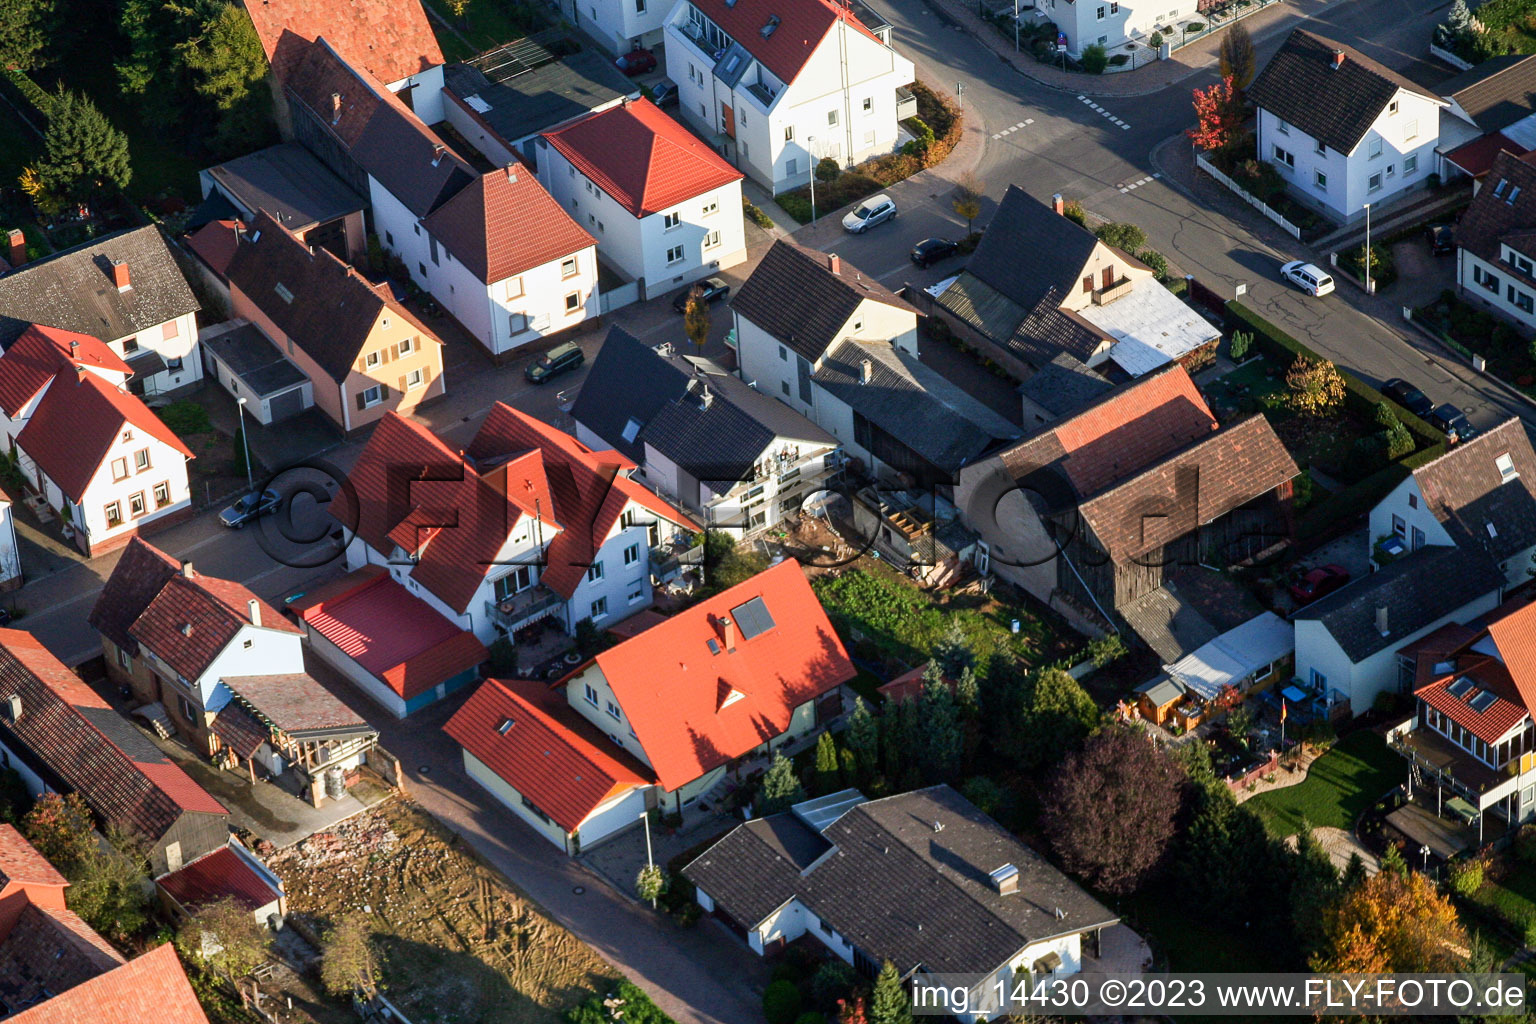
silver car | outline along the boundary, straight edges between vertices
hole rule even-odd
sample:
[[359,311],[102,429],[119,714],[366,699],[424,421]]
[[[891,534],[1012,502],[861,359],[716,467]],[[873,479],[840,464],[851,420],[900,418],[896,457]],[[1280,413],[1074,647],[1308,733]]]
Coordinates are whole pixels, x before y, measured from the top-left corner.
[[842,225],[847,232],[854,233],[861,233],[883,222],[894,219],[897,214],[896,205],[890,197],[884,194],[879,194],[865,200],[843,218]]

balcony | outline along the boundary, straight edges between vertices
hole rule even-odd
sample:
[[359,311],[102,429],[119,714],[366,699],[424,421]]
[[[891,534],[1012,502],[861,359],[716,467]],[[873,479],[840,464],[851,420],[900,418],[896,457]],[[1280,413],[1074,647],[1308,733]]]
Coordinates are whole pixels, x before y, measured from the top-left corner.
[[917,116],[918,111],[916,95],[906,86],[896,88],[896,119],[900,121]]
[[674,544],[652,548],[650,552],[650,565],[652,575],[659,581],[663,583],[669,582],[690,569],[702,566],[704,559],[704,547],[702,543],[690,547]]
[[1516,787],[1520,759],[1513,759],[1502,770],[1493,768],[1421,724],[1419,728],[1389,739],[1389,745],[1423,772],[1445,784],[1449,789],[1463,794],[1479,809],[1486,809]]
[[1092,304],[1101,306],[1107,305],[1116,300],[1123,297],[1131,292],[1133,285],[1129,278],[1124,278],[1106,288],[1095,290],[1092,294]]
[[563,598],[539,583],[500,602],[490,601],[485,602],[485,613],[498,628],[510,633],[559,610],[563,605]]

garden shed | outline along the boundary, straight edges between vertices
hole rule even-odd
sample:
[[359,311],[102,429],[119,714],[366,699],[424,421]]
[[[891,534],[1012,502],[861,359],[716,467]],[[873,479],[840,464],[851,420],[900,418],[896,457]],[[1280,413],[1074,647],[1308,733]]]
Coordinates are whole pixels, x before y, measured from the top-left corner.
[[1267,611],[1222,634],[1165,668],[1169,675],[1202,701],[1214,701],[1228,686],[1241,691],[1249,681],[1264,681],[1273,677],[1275,665],[1295,653],[1294,630],[1291,624],[1274,613]]

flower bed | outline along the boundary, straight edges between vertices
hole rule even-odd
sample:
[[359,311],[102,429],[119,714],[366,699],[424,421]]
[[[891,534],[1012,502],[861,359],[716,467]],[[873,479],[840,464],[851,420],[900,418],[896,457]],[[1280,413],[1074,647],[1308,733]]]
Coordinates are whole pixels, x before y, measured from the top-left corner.
[[1479,355],[1487,360],[1487,369],[1496,376],[1530,394],[1536,375],[1536,343],[1527,339],[1509,322],[1464,300],[1451,289],[1445,289],[1436,301],[1414,310],[1414,319],[1433,330],[1465,356]]

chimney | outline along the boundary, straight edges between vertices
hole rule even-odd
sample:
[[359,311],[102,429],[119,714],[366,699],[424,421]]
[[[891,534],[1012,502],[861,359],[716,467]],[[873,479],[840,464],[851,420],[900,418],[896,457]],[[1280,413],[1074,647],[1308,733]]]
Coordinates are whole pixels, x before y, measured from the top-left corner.
[[835,253],[829,255],[829,268],[831,273],[840,276],[841,272],[841,264],[840,257]]
[[866,385],[870,383],[872,376],[872,360],[868,358],[864,358],[860,360],[860,383]]
[[7,719],[13,724],[17,723],[22,715],[22,697],[18,694],[12,694],[7,698],[6,707],[6,711]]
[[729,616],[721,616],[718,621],[721,630],[724,647],[727,652],[735,651],[736,645],[736,625]]
[[1345,55],[1343,50],[1339,49],[1334,49],[1332,53],[1332,67],[1335,69],[1341,68],[1345,60]]
[[184,637],[190,637],[193,632],[193,625],[189,622],[181,624],[180,631]]
[[8,260],[12,268],[20,267],[27,262],[25,236],[21,229],[11,229],[8,238]]
[[509,183],[515,183],[518,181],[518,177],[515,164],[509,164],[506,168],[506,178]]
[[1064,200],[1060,192],[1052,195],[1052,207],[1054,212],[1058,215],[1064,215]]
[[1382,605],[1377,607],[1376,611],[1375,622],[1377,630],[1383,637],[1388,636],[1390,632],[1388,618],[1388,609],[1386,605]]
[[988,874],[996,893],[1000,895],[1009,895],[1017,893],[1018,887],[1019,870],[1013,863],[1007,863]]
[[432,166],[436,168],[442,160],[446,150],[445,146],[438,144],[434,146],[434,152],[432,162]]
[[330,97],[332,108],[332,119],[331,123],[334,125],[338,123],[340,119],[342,111],[342,95],[338,92],[333,92]]
[[711,407],[713,399],[713,394],[707,385],[703,389],[701,395],[701,403],[702,409],[707,411]]
[[132,288],[128,263],[121,261],[112,261],[111,270],[113,282],[119,292],[124,292]]
[[78,361],[78,354],[79,344],[77,340],[70,340],[70,353],[72,361]]
[[192,561],[188,560],[182,563],[181,568],[181,575],[185,578],[191,579],[195,575]]
[[254,626],[261,626],[260,603],[256,598],[248,599],[248,616],[250,623]]

